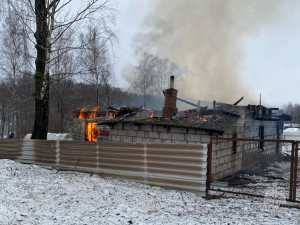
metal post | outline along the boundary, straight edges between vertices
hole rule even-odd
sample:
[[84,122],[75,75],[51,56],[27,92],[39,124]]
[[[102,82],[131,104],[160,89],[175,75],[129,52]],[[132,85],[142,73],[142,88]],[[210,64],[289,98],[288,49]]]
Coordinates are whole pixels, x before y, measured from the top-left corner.
[[294,155],[295,153],[294,157],[295,155],[294,160],[294,180],[293,195],[293,201],[296,201],[296,197],[297,181],[297,171],[298,167],[297,169],[298,163],[298,141],[296,144],[295,142]]
[[290,186],[289,197],[289,201],[293,201],[294,197],[293,199],[294,179],[294,154],[295,144],[293,141],[291,151],[291,161],[290,176]]
[[210,187],[211,177],[211,172],[212,156],[212,140],[210,140],[210,143],[206,146],[208,147],[207,160],[207,169],[206,186],[206,198],[209,194]]

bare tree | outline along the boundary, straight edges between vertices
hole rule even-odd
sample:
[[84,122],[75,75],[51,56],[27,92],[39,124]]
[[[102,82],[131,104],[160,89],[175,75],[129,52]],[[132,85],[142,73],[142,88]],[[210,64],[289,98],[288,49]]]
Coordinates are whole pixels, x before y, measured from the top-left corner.
[[155,88],[155,92],[157,95],[161,95],[164,93],[161,91],[169,87],[169,82],[171,74],[172,75],[178,74],[178,67],[173,63],[172,63],[167,59],[162,59],[157,57],[155,67],[156,74],[155,75],[155,82],[154,84]]
[[149,91],[154,91],[155,77],[156,74],[155,67],[157,61],[157,57],[151,54],[144,53],[144,55],[140,58],[139,63],[137,66],[133,67],[133,72],[132,70],[133,75],[132,79],[131,84],[132,89],[137,93],[143,95],[144,99],[144,106],[146,109],[147,101],[147,95],[151,92]]
[[86,34],[82,33],[80,39],[81,46],[86,46],[81,49],[79,54],[80,58],[81,65],[86,76],[84,79],[86,81],[95,84],[96,88],[96,105],[99,106],[100,104],[100,92],[104,92],[106,106],[105,104],[104,106],[107,110],[110,105],[110,98],[111,86],[113,79],[110,56],[108,48],[108,42],[111,37],[102,36],[101,32],[94,26],[90,26],[88,29]]
[[52,87],[50,93],[52,96],[50,103],[50,118],[52,118],[52,123],[50,122],[49,126],[52,131],[61,133],[66,131],[65,127],[67,115],[66,114],[71,112],[70,105],[68,102],[68,96],[72,82],[72,77],[76,72],[76,65],[75,61],[74,52],[64,50],[73,45],[74,40],[73,36],[74,32],[70,29],[62,35],[62,36],[52,47],[53,50],[51,63],[50,65],[51,79],[50,79]]
[[144,107],[146,107],[147,97],[149,94],[161,96],[163,92],[162,91],[167,87],[169,76],[173,74],[178,69],[175,64],[171,63],[168,59],[162,59],[152,54],[144,53],[140,59],[137,66],[131,67],[126,71],[127,75],[127,79],[133,92],[144,96]]
[[23,101],[22,96],[19,95],[18,84],[24,73],[28,73],[30,69],[30,57],[28,45],[28,41],[26,37],[25,27],[11,12],[10,8],[8,6],[7,12],[0,35],[1,35],[0,42],[0,53],[1,57],[0,64],[0,70],[3,77],[2,78],[3,80],[2,87],[7,89],[8,93],[11,94],[5,98],[9,98],[10,103],[6,111],[11,113],[6,116],[6,121],[12,122],[8,128],[8,132],[12,132],[16,133],[17,130],[19,119],[17,116],[19,114],[18,107],[19,103]]
[[[49,110],[50,69],[52,57],[52,47],[70,28],[74,28],[82,22],[85,21],[97,21],[103,25],[101,26],[109,30],[108,21],[114,19],[114,11],[110,5],[111,0],[91,0],[81,1],[81,8],[76,12],[72,7],[73,0],[9,0],[9,3],[18,19],[22,21],[27,26],[28,30],[34,33],[34,37],[31,41],[35,43],[36,51],[37,52],[35,64],[36,69],[35,76],[35,117],[32,135],[32,139],[46,139],[48,130]],[[21,3],[27,6],[28,11],[19,8],[17,3]],[[70,46],[64,50],[69,51],[79,47],[77,46]],[[59,30],[59,32],[54,32],[55,30]],[[35,24],[31,23],[35,20]]]

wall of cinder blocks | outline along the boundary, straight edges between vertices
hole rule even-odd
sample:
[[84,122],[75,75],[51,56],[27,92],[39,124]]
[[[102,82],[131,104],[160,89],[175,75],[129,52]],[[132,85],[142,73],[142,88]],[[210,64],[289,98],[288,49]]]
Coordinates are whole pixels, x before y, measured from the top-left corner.
[[110,127],[109,134],[109,141],[116,142],[123,142],[146,143],[163,143],[186,144],[194,144],[209,143],[210,139],[209,133],[190,128],[164,127],[165,126],[150,125],[146,124],[136,125],[128,123],[118,123]]
[[[212,147],[212,159],[211,176],[212,180],[218,180],[230,175],[232,175],[237,172],[241,170],[242,166],[243,154],[243,143],[239,142],[236,143],[236,149],[233,148],[233,141],[214,141]],[[244,134],[244,126],[243,119],[239,119],[233,128],[229,130],[225,131],[222,137],[227,138],[233,138],[233,133],[236,132],[237,138],[243,138]]]
[[[260,163],[264,163],[272,160],[277,157],[281,150],[282,145],[265,141],[261,149],[258,141],[252,142],[240,141],[236,142],[236,151],[233,150],[233,141],[214,141],[212,149],[212,180],[218,180],[242,170],[245,170],[253,168]],[[244,116],[239,119],[232,130],[226,131],[222,137],[228,138],[232,138],[234,130],[237,134],[237,138],[248,138],[259,139],[259,126],[264,126],[264,139],[270,139],[277,140],[277,126],[279,122],[273,121],[254,120],[251,116]],[[280,140],[282,136],[282,132],[281,131],[279,135]]]
[[72,136],[73,140],[76,141],[85,141],[85,120],[83,119],[79,119],[75,118],[77,119],[73,119]]

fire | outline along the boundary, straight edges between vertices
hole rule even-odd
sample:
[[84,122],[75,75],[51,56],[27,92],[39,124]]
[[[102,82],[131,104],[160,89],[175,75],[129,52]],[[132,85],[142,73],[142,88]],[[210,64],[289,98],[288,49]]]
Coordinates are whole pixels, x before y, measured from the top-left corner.
[[86,119],[95,118],[97,117],[97,113],[100,107],[98,106],[96,106],[94,107],[90,110],[89,110],[86,108],[85,107],[81,109],[80,110],[75,112],[75,113],[79,115],[74,117],[81,119]]
[[97,123],[93,122],[86,122],[86,127],[85,125],[86,131],[86,139],[89,141],[97,141],[97,136],[99,136],[98,133],[99,133],[97,129]]
[[114,118],[117,114],[117,112],[115,111],[111,111],[107,113],[106,116],[107,117],[109,118],[112,117]]
[[[121,109],[117,109],[110,107],[109,108],[109,112],[103,111],[105,110],[100,111],[100,106],[96,106],[91,108],[83,108],[78,110],[74,110],[73,113],[74,118],[83,119],[85,120],[85,139],[88,141],[97,141],[97,137],[100,136],[109,136],[109,131],[104,127],[98,126],[97,122],[96,121],[107,118],[113,118],[121,116],[125,116],[133,112],[134,112],[139,116],[145,116],[146,114],[147,118],[150,118],[157,117],[156,113],[155,112],[151,110],[147,110],[145,107],[141,108],[134,108],[122,107]],[[97,120],[92,119],[97,117]],[[144,113],[140,114],[142,113],[140,112],[146,112]]]
[[85,139],[88,141],[97,141],[97,137],[100,136],[107,136],[109,135],[109,131],[105,129],[98,129],[98,127],[97,122],[91,122],[87,119],[91,119],[99,117],[115,117],[118,111],[114,110],[110,110],[109,114],[107,112],[98,110],[101,108],[98,106],[94,106],[96,107],[88,108],[85,107],[78,110],[73,111],[74,118],[83,119],[85,119]]
[[76,118],[83,119],[87,119],[99,117],[100,116],[99,113],[100,115],[99,109],[100,107],[98,106],[93,107],[90,111],[87,107],[86,109],[85,107],[79,110],[77,110],[73,111],[75,119]]
[[98,135],[99,136],[104,136],[108,137],[109,135],[109,130],[104,127],[105,128],[98,128],[98,124],[95,122],[86,122],[85,128],[86,130],[85,132],[86,136],[86,140],[89,141],[95,141],[96,143]]
[[96,118],[97,116],[97,111],[98,111],[100,107],[99,106],[95,106],[95,108],[94,106],[89,116],[89,118]]
[[77,118],[82,119],[86,118],[84,117],[84,113],[88,110],[86,108],[82,108],[81,110],[80,108],[79,115]]

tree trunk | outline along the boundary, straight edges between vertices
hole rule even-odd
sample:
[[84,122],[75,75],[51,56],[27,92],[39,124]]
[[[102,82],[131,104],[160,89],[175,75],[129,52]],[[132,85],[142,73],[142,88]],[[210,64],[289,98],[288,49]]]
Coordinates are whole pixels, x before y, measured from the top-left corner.
[[97,82],[96,93],[97,97],[96,98],[96,106],[99,106],[100,105],[99,98],[99,86]]
[[49,36],[49,32],[47,24],[47,17],[46,0],[35,0],[36,26],[36,31],[35,36],[37,44],[36,43],[37,57],[35,63],[36,64],[35,83],[35,95],[34,93],[35,101],[35,114],[34,125],[32,135],[32,139],[46,139],[47,137],[48,126],[49,108],[49,70],[46,69],[47,65],[49,62],[47,59],[48,54],[50,54],[50,45],[48,41]]
[[62,133],[64,132],[64,113],[63,102],[63,98],[61,95],[60,100],[60,107],[59,111],[60,110],[59,112],[60,116],[59,115],[60,119],[60,128],[59,132]]
[[110,100],[110,88],[109,84],[106,83],[105,85],[106,89],[105,87],[106,91],[106,96],[107,110],[106,108],[107,112],[109,112]]
[[5,111],[4,107],[2,108],[1,119],[1,123],[2,121],[1,128],[1,137],[3,140],[4,136],[5,124],[6,120]]

